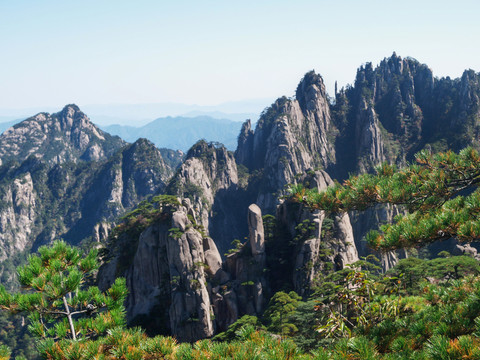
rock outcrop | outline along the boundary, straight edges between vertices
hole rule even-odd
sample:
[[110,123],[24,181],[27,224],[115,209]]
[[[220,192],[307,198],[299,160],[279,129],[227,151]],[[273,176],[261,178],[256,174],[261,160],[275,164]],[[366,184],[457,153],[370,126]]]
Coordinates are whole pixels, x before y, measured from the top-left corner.
[[239,317],[245,314],[260,316],[265,308],[270,289],[267,277],[265,271],[267,270],[264,228],[261,209],[255,204],[251,204],[248,208],[247,219],[249,231],[248,241],[234,251],[227,255],[223,266],[224,270],[228,273],[229,281],[222,286],[214,287],[212,290],[215,301],[215,316],[220,320],[217,324],[219,330],[223,331]]
[[224,254],[231,246],[231,242],[245,232],[246,226],[244,221],[249,199],[247,192],[239,183],[239,174],[233,154],[222,145],[210,143],[201,140],[190,149],[186,156],[184,163],[180,166],[167,189],[167,193],[186,198],[190,198],[197,217],[197,221],[201,224],[209,235],[214,238],[219,249]]
[[79,160],[90,161],[104,160],[126,144],[123,140],[105,133],[93,124],[83,112],[75,105],[66,105],[62,111],[54,114],[40,113],[19,123],[8,129],[0,136],[0,165],[12,161],[22,162],[31,155],[36,156],[49,163],[56,163],[75,162]]
[[[324,225],[325,215],[324,211],[316,211],[312,212],[300,205],[283,202],[277,210],[277,220],[289,233],[289,241],[297,244],[293,250],[294,257],[293,264],[293,285],[296,292],[303,296],[308,295],[312,282],[319,272],[324,271],[327,263],[332,264],[331,268],[335,270],[343,269],[347,265],[359,260],[353,231],[348,214],[331,215],[328,225]],[[325,171],[317,171],[298,179],[321,191],[326,189],[328,185],[332,185],[333,181]]]
[[251,127],[251,120],[249,119],[243,123],[240,133],[238,137],[238,142],[237,149],[235,153],[235,159],[238,164],[242,164],[248,168],[253,168],[253,142],[254,136],[253,138],[254,133]]
[[249,237],[249,241],[252,253],[252,255],[260,260],[265,252],[265,245],[264,230],[261,209],[255,204],[251,204],[248,209],[248,215]]
[[0,261],[4,260],[15,253],[24,251],[30,244],[30,238],[37,215],[35,211],[37,199],[37,195],[34,190],[33,182],[30,173],[20,175],[3,188],[0,213]]
[[78,244],[84,240],[97,242],[107,238],[112,221],[147,197],[164,189],[167,181],[172,175],[174,170],[165,164],[159,151],[155,146],[146,140],[140,139],[136,143],[123,147],[107,160],[101,161],[84,161],[80,160],[75,163],[50,163],[40,156],[28,158],[20,164],[11,163],[0,168],[0,177],[2,181],[0,185],[1,202],[0,211],[0,261],[10,258],[24,251],[36,250],[38,246],[49,243],[56,239],[63,239],[72,244]]
[[[109,247],[108,260],[99,271],[100,288],[108,288],[117,276],[125,276],[130,290],[127,301],[127,315],[131,324],[140,322],[150,330],[174,334],[180,341],[193,341],[214,335],[213,311],[207,281],[213,279],[225,282],[228,278],[221,268],[221,258],[213,241],[201,233],[189,215],[193,210],[190,202],[187,198],[182,204],[170,204],[158,209],[161,219],[142,231],[138,237],[132,237],[127,230],[119,235]],[[125,245],[129,247],[128,253],[123,253]],[[145,319],[151,318],[149,322],[145,323]]]
[[254,132],[250,131],[248,122],[244,124],[239,140],[236,156],[237,161],[252,171],[262,172],[263,177],[257,193],[256,202],[263,210],[274,214],[277,203],[278,192],[283,190],[285,185],[294,182],[296,175],[310,169],[319,167],[328,168],[335,163],[335,150],[334,145],[328,138],[337,132],[331,120],[330,109],[324,84],[321,77],[313,72],[308,72],[297,87],[296,100],[284,98],[279,99],[261,115]]

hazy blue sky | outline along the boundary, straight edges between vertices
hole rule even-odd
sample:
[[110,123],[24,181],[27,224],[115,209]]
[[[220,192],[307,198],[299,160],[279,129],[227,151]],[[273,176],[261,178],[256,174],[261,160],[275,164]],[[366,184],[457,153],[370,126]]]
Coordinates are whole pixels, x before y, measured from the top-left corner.
[[0,108],[61,107],[67,103],[87,104],[176,102],[191,104],[210,105],[230,101],[257,98],[275,98],[282,95],[292,96],[299,81],[305,72],[313,68],[324,77],[329,91],[333,92],[335,79],[342,86],[353,82],[357,66],[368,61],[376,63],[395,52],[402,57],[410,56],[430,66],[436,76],[458,77],[466,67],[480,72],[480,48],[477,43],[480,33],[480,4],[479,0],[393,1],[386,0],[250,1],[156,1],[138,0],[132,1],[0,0]]

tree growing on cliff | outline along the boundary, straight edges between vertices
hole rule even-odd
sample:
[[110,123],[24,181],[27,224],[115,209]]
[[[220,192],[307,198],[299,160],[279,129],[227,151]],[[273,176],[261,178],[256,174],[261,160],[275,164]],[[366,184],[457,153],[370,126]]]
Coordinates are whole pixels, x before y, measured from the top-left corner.
[[84,259],[78,250],[61,241],[56,241],[51,247],[41,246],[38,251],[38,255],[34,254],[30,256],[26,265],[18,268],[19,280],[24,290],[20,293],[10,294],[0,285],[0,308],[15,313],[26,313],[30,321],[29,328],[32,334],[40,339],[40,347],[53,346],[56,341],[67,339],[74,341],[95,338],[105,334],[108,330],[125,325],[125,320],[123,303],[127,293],[125,280],[119,278],[106,293],[101,293],[98,287],[84,285],[97,267],[97,251],[93,248]]
[[377,204],[391,204],[403,206],[407,210],[407,214],[396,218],[394,223],[381,226],[380,231],[372,231],[366,236],[371,248],[389,250],[424,245],[435,241],[455,237],[461,241],[469,241],[480,238],[480,190],[477,186],[480,182],[480,153],[469,146],[457,154],[451,151],[433,154],[425,149],[416,155],[416,163],[400,170],[394,165],[384,164],[378,167],[376,174],[365,174],[351,177],[342,184],[337,183],[321,193],[298,185],[290,187],[291,200],[304,203],[313,209],[320,209],[330,212],[343,212],[351,210],[364,210]]
[[302,298],[293,291],[288,292],[280,291],[275,294],[270,300],[268,309],[265,312],[264,317],[267,323],[269,324],[268,329],[273,332],[280,334],[284,336],[298,331],[297,327],[291,323],[289,318],[295,311],[301,299]]

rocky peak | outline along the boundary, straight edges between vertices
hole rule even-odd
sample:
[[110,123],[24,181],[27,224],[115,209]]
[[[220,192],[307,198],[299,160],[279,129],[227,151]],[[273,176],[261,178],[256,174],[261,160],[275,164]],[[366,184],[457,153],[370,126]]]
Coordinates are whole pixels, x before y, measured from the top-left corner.
[[251,169],[263,172],[263,183],[255,201],[264,212],[275,213],[278,192],[283,190],[286,184],[294,182],[296,175],[310,169],[318,167],[329,168],[335,161],[335,154],[334,141],[337,131],[331,120],[330,106],[321,76],[311,71],[304,76],[296,89],[297,99],[280,98],[262,113],[262,114],[252,135],[249,123],[244,124],[243,130],[239,138],[239,144],[236,154],[237,161]]
[[[221,268],[221,258],[214,242],[199,231],[193,217],[194,211],[189,200],[173,200],[171,198],[157,209],[160,215],[153,224],[141,230],[140,234],[132,235],[131,231],[117,229],[110,239],[111,243],[107,250],[107,260],[99,271],[99,286],[107,289],[117,276],[125,276],[130,291],[126,302],[127,316],[130,324],[143,323],[149,330],[164,333],[170,332],[181,341],[195,341],[199,339],[212,336],[214,332],[214,322],[211,298],[209,292],[211,288],[207,281],[213,279],[220,282],[228,281],[228,276]],[[123,251],[128,246],[128,252]]]
[[102,131],[92,123],[84,113],[75,105],[67,105],[59,112],[54,114],[40,113],[19,123],[8,129],[0,137],[0,155],[2,163],[13,161],[22,162],[29,156],[34,155],[50,163],[75,162],[81,160],[89,161],[105,159],[126,144],[120,138],[112,136]]
[[338,150],[339,157],[343,160],[352,161],[351,149],[348,154],[343,154],[346,144],[355,143],[356,167],[349,172],[366,171],[372,171],[375,166],[384,161],[401,164],[407,159],[411,159],[413,155],[422,145],[424,134],[432,120],[432,104],[434,96],[434,80],[432,72],[428,67],[411,58],[402,58],[394,53],[391,57],[383,59],[375,69],[371,63],[367,63],[358,69],[354,87],[348,88],[334,109],[335,117],[333,121],[342,128],[341,140],[337,143],[343,148]]
[[141,138],[132,144],[128,145],[114,156],[111,158],[109,167],[112,179],[117,179],[112,189],[112,194],[117,193],[113,198],[116,198],[118,203],[122,204],[122,208],[130,208],[149,195],[164,191],[168,180],[174,175],[174,169],[164,160],[160,151],[155,145],[146,139]]
[[402,58],[394,53],[391,57],[383,59],[378,66],[374,69],[372,63],[369,62],[359,68],[356,75],[355,88],[358,102],[360,98],[365,98],[376,103],[380,101],[392,91],[398,89],[404,101],[411,102],[412,99],[406,99],[413,95],[416,97],[424,98],[427,91],[431,95],[434,80],[432,71],[425,65],[411,58]]
[[464,111],[477,113],[475,114],[480,115],[480,103],[479,99],[480,95],[480,75],[477,75],[472,69],[467,70],[462,74],[460,88],[460,108]]
[[253,166],[252,151],[253,153],[253,137],[254,133],[251,127],[251,122],[248,118],[242,125],[240,133],[238,137],[238,142],[237,149],[235,153],[235,158],[237,163],[242,164],[248,168],[252,168]]
[[233,154],[226,149],[223,144],[208,142],[200,139],[187,153],[185,161],[181,168],[184,170],[184,174],[191,174],[188,170],[187,164],[190,165],[200,163],[207,176],[216,189],[228,188],[230,185],[238,183],[238,177],[236,167],[236,165]]
[[73,126],[73,122],[81,122],[86,116],[80,109],[77,105],[73,104],[67,104],[59,113],[59,119],[63,120],[65,122],[69,122],[71,127],[72,124]]
[[386,58],[381,62],[379,67],[387,69],[390,73],[398,75],[402,75],[405,65],[408,65],[408,62],[404,59],[402,59],[399,55],[398,57],[394,51],[392,55],[390,58]]
[[303,112],[311,111],[313,112],[318,111],[324,107],[324,102],[326,99],[326,92],[324,83],[321,75],[317,74],[312,70],[305,75],[297,87],[296,92],[296,98]]
[[[242,211],[229,205],[232,198],[237,198],[238,182],[238,170],[233,154],[222,145],[217,143],[211,143],[201,140],[194,145],[187,153],[184,163],[179,168],[168,185],[167,193],[190,199],[198,215],[198,221],[213,237],[212,232],[222,239],[217,244],[220,250],[226,251],[230,245],[232,233],[239,234],[236,228],[239,223],[237,211]],[[222,233],[221,237],[216,230]],[[223,232],[228,231],[229,235]]]

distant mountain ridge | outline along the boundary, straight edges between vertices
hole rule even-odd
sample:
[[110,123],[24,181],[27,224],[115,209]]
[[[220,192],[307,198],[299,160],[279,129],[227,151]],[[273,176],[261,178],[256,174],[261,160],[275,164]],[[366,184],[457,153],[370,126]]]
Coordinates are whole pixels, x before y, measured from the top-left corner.
[[2,133],[9,128],[22,121],[23,120],[17,119],[11,119],[7,118],[9,119],[4,121],[3,122],[3,118],[1,123],[0,121],[0,134]]
[[203,139],[210,142],[218,142],[224,144],[229,150],[235,150],[237,143],[237,137],[242,124],[226,119],[219,119],[203,115],[204,116],[188,117],[180,116],[159,118],[143,126],[138,127],[119,125],[112,125],[101,127],[107,132],[111,134],[116,135],[128,142],[136,141],[139,138],[146,138],[154,143],[157,147],[175,149],[179,149],[185,152],[200,139]]
[[[113,104],[79,104],[80,108],[86,113],[95,124],[105,126],[116,124],[123,125],[143,125],[159,117],[174,116],[183,116],[187,117],[202,116],[209,116],[221,119],[227,119],[235,121],[243,121],[248,118],[256,120],[266,104],[273,102],[274,98],[265,98],[263,99],[255,99],[234,101],[212,105],[197,105],[177,103]],[[9,108],[0,108],[0,122],[4,122],[17,119],[22,120],[34,114],[42,112],[55,112],[58,107],[45,106],[40,107],[22,108],[15,109]]]

